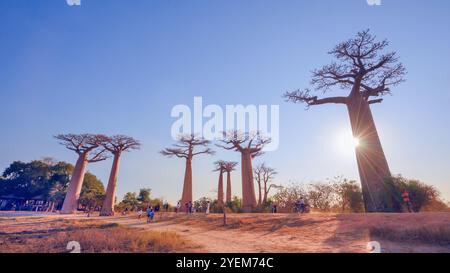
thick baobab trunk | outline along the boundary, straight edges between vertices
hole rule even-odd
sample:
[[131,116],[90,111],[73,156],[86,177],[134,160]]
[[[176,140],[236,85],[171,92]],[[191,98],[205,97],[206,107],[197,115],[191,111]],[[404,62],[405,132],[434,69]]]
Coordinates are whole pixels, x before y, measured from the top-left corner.
[[231,184],[231,173],[229,172],[227,172],[227,182],[226,197],[226,201],[227,203],[231,202],[232,197]]
[[219,175],[218,188],[218,205],[221,206],[223,205],[224,201],[223,181],[223,171],[221,170]]
[[242,165],[241,163],[242,179],[242,208],[244,212],[250,212],[257,206],[254,187],[253,182],[253,172],[251,154],[249,151],[244,151],[241,153],[241,157]]
[[114,157],[112,166],[108,183],[107,188],[106,194],[100,214],[102,216],[113,216],[114,214],[114,207],[117,185],[117,181],[119,168],[120,158],[120,154],[115,154]]
[[353,133],[353,136],[359,140],[359,144],[356,148],[356,155],[362,188],[366,212],[373,212],[388,211],[391,198],[391,193],[386,191],[385,184],[385,179],[391,175],[381,144],[368,102],[358,95],[349,97],[347,104],[349,114]]
[[186,160],[186,164],[184,180],[183,191],[181,201],[181,211],[185,211],[186,210],[185,205],[187,203],[191,201],[192,203],[193,199],[192,188],[192,158],[187,158]]
[[87,153],[82,153],[84,154],[80,154],[76,163],[70,182],[68,190],[66,194],[62,208],[60,213],[67,214],[76,213],[78,205],[78,203],[86,169],[88,163],[87,158]]

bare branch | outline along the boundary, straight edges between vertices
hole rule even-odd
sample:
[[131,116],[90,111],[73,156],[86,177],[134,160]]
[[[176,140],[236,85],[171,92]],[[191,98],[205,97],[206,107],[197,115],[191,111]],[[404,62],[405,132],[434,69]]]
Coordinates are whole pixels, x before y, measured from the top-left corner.
[[[211,148],[207,147],[211,142],[202,138],[198,137],[194,135],[181,135],[178,139],[177,143],[173,145],[175,148],[166,148],[160,152],[162,155],[170,157],[175,156],[182,158],[191,159],[194,155],[205,154],[211,155],[215,153]],[[193,152],[196,146],[202,147],[206,147],[204,149],[197,152]]]
[[270,138],[263,137],[259,132],[253,133],[255,134],[237,132],[239,131],[235,130],[224,134],[224,139],[220,141],[225,144],[223,145],[216,144],[219,147],[221,147],[227,150],[233,150],[238,151],[242,153],[247,151],[250,152],[252,157],[258,156],[262,154],[262,150],[265,145],[271,142]]
[[119,154],[125,151],[135,150],[140,149],[141,145],[139,141],[131,137],[123,135],[117,135],[110,137],[106,138],[102,145],[105,149],[114,154]]
[[290,101],[296,103],[302,102],[307,104],[308,106],[332,103],[337,104],[346,104],[347,99],[345,98],[347,97],[331,97],[319,99],[318,98],[317,96],[312,96],[309,89],[305,89],[307,90],[298,90],[291,92],[287,92],[282,96],[287,100],[285,101]]
[[[348,96],[361,96],[365,98],[382,96],[391,92],[389,86],[395,86],[404,81],[406,70],[397,56],[396,52],[383,52],[389,44],[387,40],[377,41],[375,36],[371,34],[369,30],[365,30],[357,33],[355,37],[341,43],[336,46],[328,53],[334,56],[340,62],[334,62],[319,69],[312,71],[311,85],[313,90],[326,92],[335,87],[342,89],[352,89]],[[309,106],[330,103],[345,103],[345,98],[341,97],[335,97],[319,99],[317,96],[311,95],[309,89],[293,91],[283,94],[287,101],[305,103]]]

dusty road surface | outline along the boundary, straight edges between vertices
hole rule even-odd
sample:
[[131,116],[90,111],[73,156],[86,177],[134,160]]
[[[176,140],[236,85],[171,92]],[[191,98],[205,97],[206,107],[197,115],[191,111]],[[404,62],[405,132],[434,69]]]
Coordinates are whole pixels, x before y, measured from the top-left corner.
[[[450,213],[385,214],[321,214],[227,214],[227,225],[223,226],[223,216],[219,214],[198,214],[192,215],[168,213],[159,213],[152,223],[147,224],[144,217],[139,220],[135,214],[125,216],[105,217],[91,216],[89,219],[114,223],[144,232],[161,231],[175,232],[196,245],[194,252],[369,252],[366,245],[371,241],[380,242],[381,252],[450,252]],[[0,213],[0,232],[4,229],[10,229],[12,225],[20,226],[24,219],[32,220],[34,224],[41,222],[44,224],[54,218],[75,219],[87,219],[86,215],[28,214],[16,214]],[[16,219],[14,223],[4,220],[12,218]]]

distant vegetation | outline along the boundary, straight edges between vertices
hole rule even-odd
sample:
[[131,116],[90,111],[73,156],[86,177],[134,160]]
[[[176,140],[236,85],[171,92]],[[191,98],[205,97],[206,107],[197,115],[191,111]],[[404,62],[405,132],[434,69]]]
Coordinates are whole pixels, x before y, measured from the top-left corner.
[[143,188],[137,193],[131,192],[127,192],[124,196],[121,202],[116,205],[115,210],[119,211],[123,211],[127,209],[131,211],[140,208],[144,210],[149,206],[153,207],[159,204],[163,211],[163,202],[162,198],[151,198],[151,188]]
[[[270,203],[278,204],[279,212],[290,212],[294,211],[294,205],[302,196],[313,211],[324,212],[364,212],[364,206],[363,197],[360,184],[355,181],[340,177],[335,178],[322,182],[317,182],[306,184],[292,184],[286,187],[282,187],[277,193],[270,198]],[[422,211],[445,211],[449,209],[448,205],[441,199],[439,191],[434,187],[417,180],[406,179],[400,176],[389,178],[385,183],[386,187],[392,194],[393,198],[390,202],[400,210],[405,210],[403,200],[401,195],[404,189],[409,192],[413,211],[417,212]]]
[[[44,159],[42,160],[35,160],[27,163],[19,161],[15,161],[8,167],[5,170],[0,178],[0,197],[8,196],[17,198],[19,200],[26,200],[36,198],[51,203],[54,209],[57,209],[62,203],[64,199],[74,166],[65,162],[55,162],[50,159]],[[93,207],[100,205],[104,197],[105,191],[103,184],[95,175],[88,172],[85,175],[80,197],[80,204],[84,206]]]

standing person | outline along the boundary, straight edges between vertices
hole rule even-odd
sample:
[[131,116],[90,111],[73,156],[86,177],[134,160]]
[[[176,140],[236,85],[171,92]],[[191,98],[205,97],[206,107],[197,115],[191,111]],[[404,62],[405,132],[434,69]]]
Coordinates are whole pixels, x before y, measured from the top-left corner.
[[165,202],[163,206],[166,213],[167,212],[168,212],[169,205],[168,202]]
[[142,208],[139,208],[138,213],[137,211],[138,217],[139,221],[140,220],[142,216],[143,212]]
[[157,205],[155,207],[155,212],[159,212],[160,210],[160,205],[158,202]]
[[302,196],[299,201],[300,207],[300,212],[303,213],[305,212],[305,202]]
[[187,201],[185,204],[185,211],[187,215],[189,212],[189,204]]
[[178,213],[179,209],[180,211],[181,205],[180,201],[179,200],[176,206],[176,210],[175,208],[176,211],[174,212]]
[[277,206],[278,205],[274,204],[272,206],[272,213],[277,213]]
[[403,191],[401,195],[403,199],[403,201],[409,213],[413,212],[412,208],[412,204],[409,196],[409,192],[405,189],[403,189]]
[[147,215],[147,223],[151,223],[150,222],[153,217],[152,215],[153,213],[153,209],[152,211],[151,207],[148,207],[146,211]]
[[189,201],[188,206],[188,211],[190,215],[192,212],[193,207],[192,202],[193,201]]
[[210,201],[207,201],[206,206],[206,214],[209,214],[210,212]]

